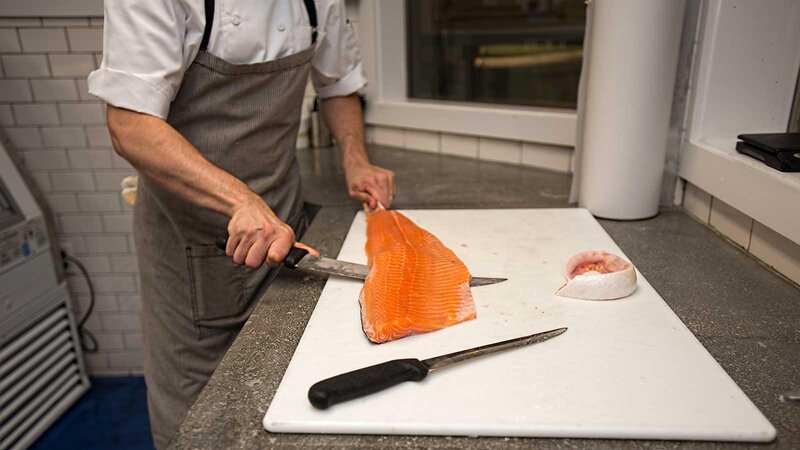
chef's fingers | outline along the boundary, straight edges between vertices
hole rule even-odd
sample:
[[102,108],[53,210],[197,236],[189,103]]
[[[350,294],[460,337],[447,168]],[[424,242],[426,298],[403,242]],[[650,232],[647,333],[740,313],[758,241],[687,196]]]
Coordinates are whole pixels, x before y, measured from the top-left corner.
[[275,267],[281,264],[286,257],[295,241],[295,236],[293,231],[288,225],[281,223],[280,225],[275,227],[269,235],[270,241],[268,244],[269,248],[266,259],[267,263],[270,267]]
[[310,254],[314,256],[320,256],[320,252],[315,249],[300,242],[295,242],[293,245],[294,247],[306,250]]
[[390,196],[391,195],[392,197],[396,196],[397,191],[396,180],[396,176],[394,172],[390,171],[389,172]]
[[374,210],[377,206],[377,200],[368,193],[364,191],[353,188],[349,193],[351,197],[359,201],[360,201],[368,206],[370,210]]
[[252,269],[257,269],[264,263],[269,247],[268,243],[263,239],[259,239],[252,245],[247,253],[244,263],[248,267]]
[[229,234],[227,239],[225,251],[229,257],[233,257],[236,248],[237,248],[238,244],[242,237],[234,234],[231,234],[229,229]]
[[278,238],[271,242],[267,255],[267,264],[271,267],[276,267],[283,262],[292,246],[294,242],[293,239],[289,239],[284,237],[285,238]]
[[[379,188],[385,195],[389,203],[391,203],[393,199],[392,183],[390,171],[386,171],[378,177],[379,184]],[[385,205],[389,208],[390,204]]]
[[249,251],[251,246],[255,243],[256,240],[254,235],[248,233],[242,235],[234,251],[233,255],[233,259],[235,263],[239,264],[243,264]]
[[[366,192],[376,201],[376,205],[372,208],[377,207],[378,202],[385,206],[387,208],[391,207],[391,202],[388,192],[375,186],[370,185],[366,185],[365,188]],[[372,204],[369,206],[373,206]]]

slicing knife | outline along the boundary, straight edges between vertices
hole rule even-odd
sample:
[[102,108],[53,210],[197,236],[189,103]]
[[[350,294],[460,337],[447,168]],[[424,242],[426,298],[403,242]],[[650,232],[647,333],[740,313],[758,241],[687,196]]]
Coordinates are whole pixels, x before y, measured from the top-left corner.
[[564,333],[568,329],[564,327],[456,352],[423,360],[413,358],[409,359],[398,359],[359,369],[329,378],[316,383],[309,389],[308,398],[312,405],[320,409],[325,409],[335,404],[362,397],[391,387],[406,381],[421,381],[431,372],[452,364],[509,349],[539,343]]
[[[331,275],[362,280],[365,280],[369,270],[367,265],[360,264],[323,257],[309,254],[307,250],[293,246],[289,253],[283,262],[284,266],[290,269],[301,269],[326,275]],[[474,287],[494,284],[508,280],[505,278],[494,278],[472,277],[470,281],[470,286]],[[215,243],[218,248],[225,250],[227,243],[227,235],[222,235],[217,238]]]

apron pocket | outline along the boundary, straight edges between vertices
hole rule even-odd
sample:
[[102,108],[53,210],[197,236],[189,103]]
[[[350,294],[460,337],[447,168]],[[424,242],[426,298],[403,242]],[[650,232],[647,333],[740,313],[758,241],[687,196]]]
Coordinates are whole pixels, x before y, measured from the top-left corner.
[[189,245],[186,250],[191,289],[191,295],[192,307],[195,325],[199,328],[201,337],[214,334],[214,330],[228,329],[239,326],[246,321],[249,310],[249,303],[245,297],[245,267],[237,265],[221,250],[212,245]]

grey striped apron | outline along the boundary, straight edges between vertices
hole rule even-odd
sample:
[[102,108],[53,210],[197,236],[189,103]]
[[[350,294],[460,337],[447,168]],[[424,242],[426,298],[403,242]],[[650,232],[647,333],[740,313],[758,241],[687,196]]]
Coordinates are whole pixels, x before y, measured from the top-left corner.
[[[277,271],[264,266],[256,271],[237,265],[214,245],[215,237],[226,231],[229,217],[207,209],[200,208],[171,194],[142,175],[134,212],[134,232],[141,277],[143,356],[151,429],[156,448],[165,448],[177,431],[186,414],[257,303],[256,291],[274,278]],[[235,65],[205,52],[213,15],[213,3],[207,2],[207,24],[201,50],[185,74],[179,91],[171,106],[167,121],[212,163],[243,181],[268,204],[281,220],[296,228],[303,220],[299,170],[295,155],[295,146],[301,108],[316,36],[312,33],[312,46],[299,53],[264,63]],[[308,10],[313,30],[316,25],[315,11]]]

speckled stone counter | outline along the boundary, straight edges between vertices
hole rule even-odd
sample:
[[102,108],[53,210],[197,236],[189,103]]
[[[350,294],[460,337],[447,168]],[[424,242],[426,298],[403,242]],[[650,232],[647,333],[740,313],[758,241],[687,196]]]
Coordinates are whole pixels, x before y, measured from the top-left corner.
[[[774,273],[718,235],[681,212],[669,210],[650,220],[625,222],[601,221],[602,225],[688,327],[779,431],[777,440],[768,445],[722,443],[554,439],[272,434],[263,430],[261,422],[326,281],[303,272],[283,271],[257,308],[184,421],[172,449],[343,448],[521,449],[526,448],[741,448],[747,447],[793,449],[800,448],[800,403],[783,403],[778,399],[781,392],[800,389],[800,289]],[[398,173],[398,194],[394,206],[399,209],[428,208],[519,208],[566,207],[570,176],[532,169],[438,155],[372,147],[370,151],[374,162]],[[331,149],[301,151],[300,158],[307,200],[323,206],[303,240],[327,255],[336,256],[359,206],[347,198],[336,151]]]

